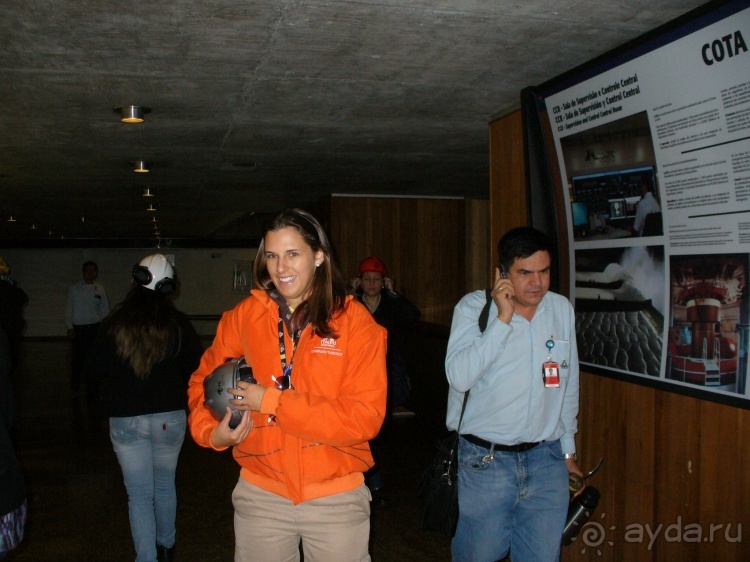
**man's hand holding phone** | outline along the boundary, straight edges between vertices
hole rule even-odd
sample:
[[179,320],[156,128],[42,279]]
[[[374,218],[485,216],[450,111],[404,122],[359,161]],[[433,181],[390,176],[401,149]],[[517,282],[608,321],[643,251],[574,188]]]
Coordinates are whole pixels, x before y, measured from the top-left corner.
[[515,294],[513,283],[508,278],[504,271],[501,273],[501,267],[496,268],[495,280],[492,291],[492,297],[498,309],[498,319],[504,323],[509,324],[514,313],[515,307],[515,302],[514,298]]

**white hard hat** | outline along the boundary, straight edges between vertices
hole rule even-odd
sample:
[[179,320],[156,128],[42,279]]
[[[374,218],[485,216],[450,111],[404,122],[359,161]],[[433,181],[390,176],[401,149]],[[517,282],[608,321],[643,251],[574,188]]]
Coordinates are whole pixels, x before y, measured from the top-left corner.
[[163,254],[155,254],[143,258],[140,263],[133,267],[133,277],[136,282],[145,288],[156,291],[164,295],[171,295],[176,289],[176,284],[174,278],[174,270],[172,265]]

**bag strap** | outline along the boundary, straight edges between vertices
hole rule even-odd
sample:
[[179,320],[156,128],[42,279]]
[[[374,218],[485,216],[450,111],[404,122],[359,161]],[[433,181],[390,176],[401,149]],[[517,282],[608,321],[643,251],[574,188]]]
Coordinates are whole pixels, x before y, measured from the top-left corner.
[[[478,321],[479,328],[482,333],[484,332],[487,326],[489,318],[489,312],[492,301],[492,293],[490,287],[485,290],[486,294],[486,302],[480,314]],[[464,396],[461,412],[457,429],[457,435],[456,442],[460,434],[460,429],[463,417],[466,407],[469,394],[470,391],[467,391]]]
[[483,333],[487,326],[489,318],[489,312],[492,301],[492,296],[490,287],[486,291],[486,302],[480,314],[478,322],[479,327],[481,332]]

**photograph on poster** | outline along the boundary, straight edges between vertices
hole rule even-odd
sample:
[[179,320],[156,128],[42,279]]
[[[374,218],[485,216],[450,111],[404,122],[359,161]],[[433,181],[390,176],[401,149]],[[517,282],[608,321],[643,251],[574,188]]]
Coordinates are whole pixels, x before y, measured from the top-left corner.
[[661,206],[656,169],[656,161],[652,136],[647,113],[643,111],[560,139],[569,190],[574,241],[604,240],[631,237],[663,235]]
[[661,372],[662,346],[665,320],[665,266],[663,246],[636,246],[638,247],[579,250],[575,252],[575,279],[574,302],[579,359],[582,364],[588,364],[632,374],[659,377]]
[[748,324],[750,301],[747,295],[748,253],[672,256],[670,260],[671,318],[668,337],[666,378],[698,386],[744,395],[746,391],[748,344]]

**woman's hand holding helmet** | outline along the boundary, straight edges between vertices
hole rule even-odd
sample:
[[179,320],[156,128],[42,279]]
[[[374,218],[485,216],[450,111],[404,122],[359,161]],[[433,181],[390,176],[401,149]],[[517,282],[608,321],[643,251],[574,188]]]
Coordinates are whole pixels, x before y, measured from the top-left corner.
[[237,387],[228,391],[237,398],[228,401],[235,406],[237,410],[247,410],[260,411],[261,402],[264,394],[267,387],[257,384],[239,380],[235,383]]
[[252,416],[248,413],[243,413],[240,423],[232,430],[229,425],[232,415],[232,410],[227,406],[226,414],[211,435],[211,443],[214,448],[224,448],[238,445],[242,443],[253,428]]

